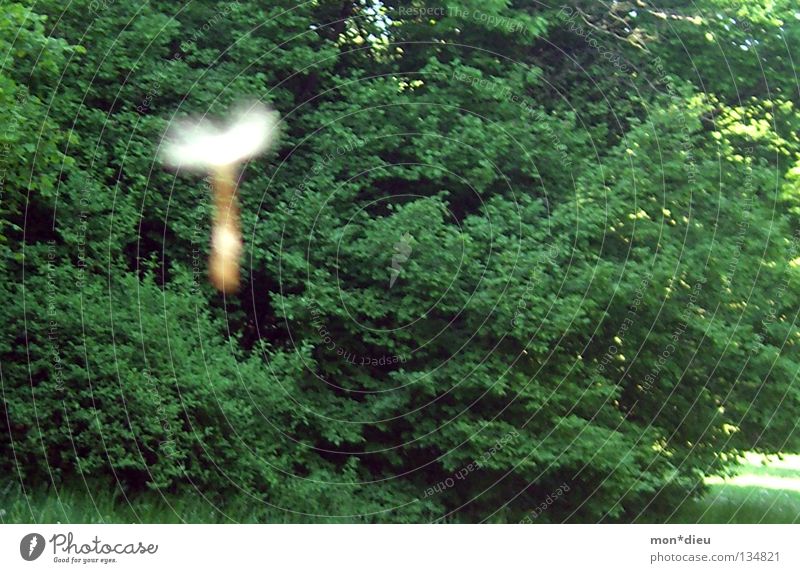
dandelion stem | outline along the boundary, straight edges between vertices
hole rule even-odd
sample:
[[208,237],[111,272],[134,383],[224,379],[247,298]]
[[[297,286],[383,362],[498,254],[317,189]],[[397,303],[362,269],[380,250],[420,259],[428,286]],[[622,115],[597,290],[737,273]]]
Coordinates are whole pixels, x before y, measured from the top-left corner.
[[224,293],[229,294],[237,292],[239,284],[239,261],[242,250],[242,243],[239,219],[239,211],[236,196],[235,169],[233,164],[215,167],[212,179],[215,207],[212,236],[211,254],[209,264],[209,275],[212,283],[216,288]]

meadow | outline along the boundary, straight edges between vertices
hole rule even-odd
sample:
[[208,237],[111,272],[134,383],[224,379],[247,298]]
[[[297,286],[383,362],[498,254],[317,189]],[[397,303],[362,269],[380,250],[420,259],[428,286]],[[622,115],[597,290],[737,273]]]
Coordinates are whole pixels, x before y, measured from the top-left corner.
[[[215,504],[197,494],[167,495],[151,492],[127,500],[119,490],[115,495],[107,489],[91,492],[74,484],[57,492],[52,489],[26,495],[13,483],[0,492],[0,523],[240,523],[281,522],[277,512],[273,515],[254,509],[254,505],[241,501]],[[729,478],[711,477],[706,479],[709,490],[701,499],[688,499],[665,521],[671,523],[756,524],[760,523],[781,524],[800,523],[800,454],[765,456],[748,452],[740,461],[741,466],[736,476]],[[652,523],[660,520],[645,513],[636,522]]]

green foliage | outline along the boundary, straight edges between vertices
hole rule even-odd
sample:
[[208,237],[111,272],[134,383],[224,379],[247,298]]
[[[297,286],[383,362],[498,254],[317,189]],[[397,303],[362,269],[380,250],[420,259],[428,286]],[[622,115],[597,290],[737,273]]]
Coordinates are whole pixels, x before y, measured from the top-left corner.
[[[92,2],[82,9],[44,1],[31,10],[15,3],[0,26],[0,108],[6,123],[2,215],[4,306],[1,467],[27,485],[109,480],[134,497],[149,489],[184,495],[199,492],[212,503],[252,501],[255,521],[521,521],[559,486],[568,485],[538,521],[628,521],[646,512],[667,517],[678,501],[703,492],[703,475],[725,473],[725,460],[740,451],[796,451],[800,393],[794,379],[798,370],[800,118],[788,52],[775,35],[795,42],[800,24],[783,2],[774,11],[701,1],[702,17],[679,1],[668,15],[604,13],[597,3],[573,2],[558,10],[500,2],[406,3],[193,2],[177,10],[173,3]],[[239,192],[246,245],[244,289],[224,299],[204,279],[210,216],[207,184],[199,176],[170,173],[158,164],[159,143],[169,123],[191,113],[219,114],[243,96],[269,101],[282,115],[280,147],[244,167]],[[746,45],[743,22],[770,59],[741,51],[726,70],[707,35]],[[593,48],[588,25],[614,52]],[[728,14],[739,23],[734,31],[724,29]]]

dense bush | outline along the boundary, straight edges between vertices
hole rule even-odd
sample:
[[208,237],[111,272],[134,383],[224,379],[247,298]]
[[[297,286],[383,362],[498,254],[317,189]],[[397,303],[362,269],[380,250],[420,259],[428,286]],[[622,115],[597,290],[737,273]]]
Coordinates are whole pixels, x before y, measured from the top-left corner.
[[[2,236],[6,335],[2,343],[2,469],[30,486],[80,479],[115,482],[128,496],[140,490],[199,491],[211,504],[234,496],[251,498],[267,520],[481,521],[563,521],[630,520],[644,511],[664,512],[699,489],[703,475],[725,472],[730,455],[743,450],[797,450],[800,280],[800,117],[791,59],[800,27],[789,2],[675,2],[667,17],[656,9],[610,14],[603,3],[574,2],[549,8],[470,0],[441,6],[402,2],[278,2],[121,3],[11,5],[0,27],[3,164]],[[246,284],[236,296],[222,297],[204,279],[210,213],[206,185],[199,176],[170,173],[157,163],[161,136],[171,121],[188,113],[220,114],[243,95],[271,103],[283,115],[279,148],[243,168],[240,194],[246,249]]]

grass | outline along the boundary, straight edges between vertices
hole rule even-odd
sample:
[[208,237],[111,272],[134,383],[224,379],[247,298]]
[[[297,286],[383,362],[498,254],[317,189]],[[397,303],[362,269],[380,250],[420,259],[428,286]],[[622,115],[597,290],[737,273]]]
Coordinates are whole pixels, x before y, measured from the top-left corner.
[[725,479],[714,477],[705,479],[711,490],[700,500],[689,500],[681,506],[670,520],[671,523],[730,523],[741,524],[764,523],[800,523],[800,455],[768,456],[750,453],[743,456],[741,471],[734,477]]
[[[119,491],[115,493],[105,487],[90,491],[83,485],[63,488],[58,492],[51,490],[23,493],[16,484],[12,483],[0,489],[0,523],[224,523],[228,522],[255,523],[283,522],[281,514],[269,515],[263,506],[243,499],[214,506],[197,493],[166,498],[155,492],[140,493],[133,499],[126,500]],[[688,500],[679,507],[668,522],[677,523],[800,523],[800,455],[767,456],[748,453],[742,460],[741,471],[734,477],[726,479],[712,477],[705,479],[711,490],[701,500]]]
[[118,490],[115,494],[107,488],[88,491],[86,487],[70,486],[61,488],[57,493],[54,489],[23,493],[17,484],[12,484],[0,492],[0,523],[228,523],[232,522],[247,523],[265,522],[268,518],[243,502],[236,504],[214,505],[197,494],[165,497],[155,492],[145,492],[126,500]]

